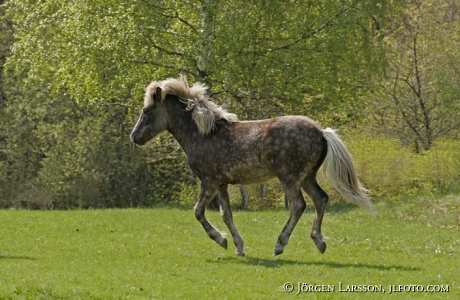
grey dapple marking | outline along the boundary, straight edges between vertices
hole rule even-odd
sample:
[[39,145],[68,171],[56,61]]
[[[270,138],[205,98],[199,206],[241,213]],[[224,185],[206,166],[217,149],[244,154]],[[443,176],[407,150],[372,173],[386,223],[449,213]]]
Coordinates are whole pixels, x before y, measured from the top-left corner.
[[374,213],[373,205],[358,180],[351,156],[337,134],[331,129],[322,129],[315,121],[303,116],[287,116],[255,121],[239,121],[235,114],[230,113],[213,103],[206,94],[206,87],[199,83],[189,86],[185,77],[181,76],[177,79],[169,79],[159,82],[153,82],[148,86],[145,97],[143,110],[131,134],[131,140],[141,146],[161,132],[166,130],[174,136],[186,153],[189,166],[201,181],[201,188],[198,200],[194,208],[195,215],[211,239],[226,249],[228,240],[205,218],[205,208],[217,192],[222,217],[232,236],[237,255],[245,255],[244,242],[234,225],[227,189],[229,184],[246,184],[262,182],[274,177],[278,177],[282,185],[290,206],[290,216],[277,241],[274,251],[275,255],[281,254],[286,246],[290,236],[306,207],[301,188],[312,198],[317,212],[310,235],[320,252],[324,253],[326,247],[321,230],[321,225],[328,199],[328,195],[321,189],[316,180],[317,171],[324,162],[327,175],[332,184],[344,197],[360,206],[369,213]]

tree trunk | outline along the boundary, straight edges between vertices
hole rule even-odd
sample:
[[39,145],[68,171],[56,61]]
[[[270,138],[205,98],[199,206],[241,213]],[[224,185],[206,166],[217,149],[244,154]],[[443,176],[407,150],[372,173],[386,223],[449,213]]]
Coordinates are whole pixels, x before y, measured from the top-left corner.
[[202,10],[201,14],[202,18],[201,49],[197,64],[197,76],[198,80],[206,84],[208,88],[208,92],[210,92],[212,85],[208,77],[209,75],[208,64],[209,66],[209,59],[212,48],[212,42],[213,28],[214,18],[215,0],[202,0],[201,2]]
[[248,204],[249,202],[249,198],[246,190],[244,185],[240,185],[240,191],[242,198],[242,203],[241,207],[243,210],[247,209]]

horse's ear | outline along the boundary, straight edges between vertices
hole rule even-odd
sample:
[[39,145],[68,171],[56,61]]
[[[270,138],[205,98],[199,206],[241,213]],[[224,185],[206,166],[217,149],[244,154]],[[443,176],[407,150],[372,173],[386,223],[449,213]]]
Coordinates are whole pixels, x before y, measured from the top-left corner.
[[161,101],[162,95],[162,91],[160,87],[157,87],[154,96],[153,94],[153,99],[155,103],[160,103]]

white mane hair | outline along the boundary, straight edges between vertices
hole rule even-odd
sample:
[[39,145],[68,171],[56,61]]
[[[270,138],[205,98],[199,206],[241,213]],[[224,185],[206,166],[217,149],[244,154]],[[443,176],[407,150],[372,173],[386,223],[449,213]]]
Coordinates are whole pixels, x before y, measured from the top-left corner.
[[216,128],[216,122],[220,120],[224,120],[230,123],[237,122],[239,121],[237,115],[233,113],[230,113],[220,106],[211,101],[207,93],[207,86],[197,81],[193,86],[190,87],[185,76],[181,75],[178,79],[170,78],[160,82],[152,82],[147,88],[144,100],[144,107],[148,107],[153,104],[154,95],[158,87],[160,87],[162,91],[161,100],[163,102],[168,94],[171,95],[177,96],[182,103],[186,104],[187,110],[192,111],[192,117],[200,133],[205,136],[207,135]]

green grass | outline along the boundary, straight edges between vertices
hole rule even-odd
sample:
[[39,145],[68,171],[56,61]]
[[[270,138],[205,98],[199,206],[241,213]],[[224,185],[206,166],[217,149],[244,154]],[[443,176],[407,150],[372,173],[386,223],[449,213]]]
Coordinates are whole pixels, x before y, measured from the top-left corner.
[[[460,236],[459,231],[460,215],[459,211],[460,197],[452,196],[434,200],[424,198],[407,200],[399,203],[381,202],[377,206],[380,212],[377,217],[369,216],[349,204],[337,203],[331,205],[323,223],[323,232],[328,238],[328,247],[325,254],[320,254],[308,236],[314,216],[311,204],[298,225],[284,253],[277,257],[271,256],[277,236],[289,216],[285,210],[261,211],[234,211],[235,223],[246,242],[246,257],[235,257],[233,245],[229,240],[229,250],[225,251],[209,239],[194,217],[192,210],[168,209],[142,209],[75,211],[44,211],[6,210],[0,211],[0,299],[295,299],[301,298],[336,299],[350,298],[398,299],[417,298],[456,299],[460,298]],[[410,285],[449,285],[449,292],[441,293],[415,292],[389,293],[389,285]],[[344,290],[349,285],[381,285],[385,292],[374,293],[338,292],[340,281]],[[328,285],[335,288],[334,292],[306,292],[296,295],[298,282],[310,285]],[[226,229],[217,212],[207,212],[208,217],[221,231]],[[285,282],[293,283],[295,290],[288,294],[282,289]]]

